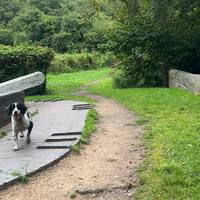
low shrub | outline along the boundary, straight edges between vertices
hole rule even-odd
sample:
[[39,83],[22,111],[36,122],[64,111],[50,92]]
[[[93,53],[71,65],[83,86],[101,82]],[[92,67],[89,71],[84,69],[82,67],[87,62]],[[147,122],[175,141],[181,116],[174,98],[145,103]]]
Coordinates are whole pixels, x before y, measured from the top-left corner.
[[[39,71],[43,72],[46,76],[47,70],[53,58],[53,53],[51,50],[41,47],[37,47],[25,45],[13,46],[8,46],[0,45],[0,82],[2,82],[10,80],[24,75],[38,71]],[[45,90],[45,82],[44,84],[28,91],[28,93],[35,94],[43,94]]]
[[83,70],[88,70],[95,69],[101,67],[111,66],[115,61],[115,57],[110,53],[105,54],[97,53],[78,53],[76,54],[56,54],[52,63],[49,69],[47,70],[51,73],[68,73]]
[[114,87],[120,88],[135,87],[154,87],[161,86],[162,84],[162,70],[161,66],[158,65],[155,60],[152,60],[150,56],[146,53],[143,53],[137,50],[133,51],[132,55],[127,58],[124,58],[123,64],[124,65],[120,66],[120,70],[117,71],[114,76],[114,82],[113,80]]
[[118,63],[117,59],[113,53],[109,52],[105,53],[95,53],[93,54],[95,61],[96,59],[97,64],[99,67],[103,67],[110,66],[110,67],[114,66],[117,61]]

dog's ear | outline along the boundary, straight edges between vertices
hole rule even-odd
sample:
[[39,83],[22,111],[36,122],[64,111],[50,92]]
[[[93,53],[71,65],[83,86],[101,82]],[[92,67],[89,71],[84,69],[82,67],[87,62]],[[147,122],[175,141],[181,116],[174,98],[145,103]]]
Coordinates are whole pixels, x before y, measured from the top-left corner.
[[11,115],[14,108],[14,104],[10,104],[10,106],[6,108],[8,114]]
[[19,108],[18,108],[21,112],[23,115],[24,115],[27,109],[27,106],[26,108],[25,104],[22,103],[18,104]]

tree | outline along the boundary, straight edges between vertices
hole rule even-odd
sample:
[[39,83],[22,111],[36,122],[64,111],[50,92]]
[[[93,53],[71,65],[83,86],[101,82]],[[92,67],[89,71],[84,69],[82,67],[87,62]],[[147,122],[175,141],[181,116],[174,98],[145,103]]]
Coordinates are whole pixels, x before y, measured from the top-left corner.
[[45,14],[50,15],[59,15],[61,14],[60,11],[62,8],[62,0],[41,0],[43,1],[39,0],[28,0],[28,4],[35,7],[41,11]]
[[121,82],[123,86],[154,86],[161,85],[161,73],[163,65],[196,73],[200,73],[200,49],[199,45],[200,39],[199,35],[200,29],[199,16],[200,18],[200,1],[195,1],[179,0],[173,1],[153,0],[149,1],[127,0],[122,2],[121,8],[122,6],[121,12],[118,13],[119,20],[119,25],[112,36],[113,48],[118,55],[122,60],[124,64],[122,68],[122,72],[117,79],[122,78]]
[[8,24],[8,22],[14,18],[17,13],[18,12],[19,12],[21,4],[21,2],[17,0],[10,0],[4,1],[6,0],[0,0],[0,23],[4,25]]
[[6,29],[0,29],[0,44],[7,45],[14,45],[14,41],[13,36],[10,30]]
[[35,43],[39,43],[44,46],[50,46],[51,44],[51,38],[55,33],[60,31],[60,21],[58,17],[51,16],[45,15],[42,12],[35,8],[30,8],[32,9],[26,9],[19,13],[17,17],[16,17],[11,21],[10,25],[14,31],[19,32],[26,32],[28,40]]
[[68,52],[70,51],[71,41],[70,42],[71,35],[69,33],[65,32],[59,32],[59,33],[54,35],[52,39],[52,46],[54,50],[61,53]]
[[[111,30],[112,24],[114,24],[114,4],[109,0],[59,0],[61,1],[53,0],[7,0],[9,1],[0,0],[0,24],[7,29],[10,29],[14,35],[15,43],[26,43],[44,46],[53,48],[57,51],[63,52],[64,50],[72,52],[93,51],[98,51],[107,48],[108,39],[107,35]],[[62,40],[63,38],[67,38],[67,42]],[[56,39],[56,44],[53,43]],[[63,41],[63,44],[59,43]]]

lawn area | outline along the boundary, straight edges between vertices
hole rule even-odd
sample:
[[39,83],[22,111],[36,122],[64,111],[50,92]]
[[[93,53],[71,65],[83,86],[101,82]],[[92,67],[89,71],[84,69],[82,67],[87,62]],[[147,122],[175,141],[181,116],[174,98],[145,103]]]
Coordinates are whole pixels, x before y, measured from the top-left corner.
[[112,80],[109,78],[96,85],[90,86],[90,92],[113,98],[125,106],[130,110],[139,115],[140,117],[137,124],[145,124],[145,132],[144,141],[148,151],[145,163],[139,168],[139,173],[141,185],[136,192],[136,199],[147,200],[161,200],[188,199],[195,200],[200,199],[200,97],[191,94],[185,91],[176,89],[163,89],[159,88],[139,89],[112,89]]
[[71,94],[76,91],[80,90],[80,86],[96,80],[105,78],[111,72],[111,68],[100,68],[102,69],[94,70],[83,71],[72,73],[65,73],[57,75],[49,74],[48,73],[47,80],[47,91],[46,95],[34,96],[32,96],[26,97],[26,100],[37,100],[56,99],[70,99],[79,100],[90,101],[90,99],[73,95]]
[[[77,97],[70,94],[79,90],[81,85],[100,79],[104,79],[96,85],[89,86],[89,91],[95,93],[112,98],[119,102],[138,115],[140,117],[136,124],[145,125],[144,143],[148,150],[145,162],[139,169],[139,174],[141,185],[137,190],[135,194],[137,199],[146,200],[157,200],[188,199],[195,200],[200,199],[200,122],[200,97],[194,95],[182,90],[157,88],[117,89],[112,89],[112,80],[108,76],[111,71],[108,67],[104,69],[78,72],[76,73],[53,75],[49,74],[47,78],[47,85],[48,91],[46,95],[41,96],[27,97],[28,100],[49,99],[55,99],[59,98],[66,99],[73,99],[89,101],[91,100],[81,97]],[[85,128],[85,134],[92,131],[86,131],[94,128],[94,121],[86,123],[89,125]],[[95,119],[94,113],[91,113],[91,120]]]

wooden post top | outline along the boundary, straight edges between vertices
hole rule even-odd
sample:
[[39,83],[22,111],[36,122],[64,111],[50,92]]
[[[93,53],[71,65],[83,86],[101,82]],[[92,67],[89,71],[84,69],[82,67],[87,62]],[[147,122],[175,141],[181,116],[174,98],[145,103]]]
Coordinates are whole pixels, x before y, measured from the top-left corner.
[[0,94],[16,92],[17,91],[21,91],[37,86],[41,85],[45,81],[45,77],[43,73],[41,72],[36,72],[24,76],[1,83],[0,84]]

